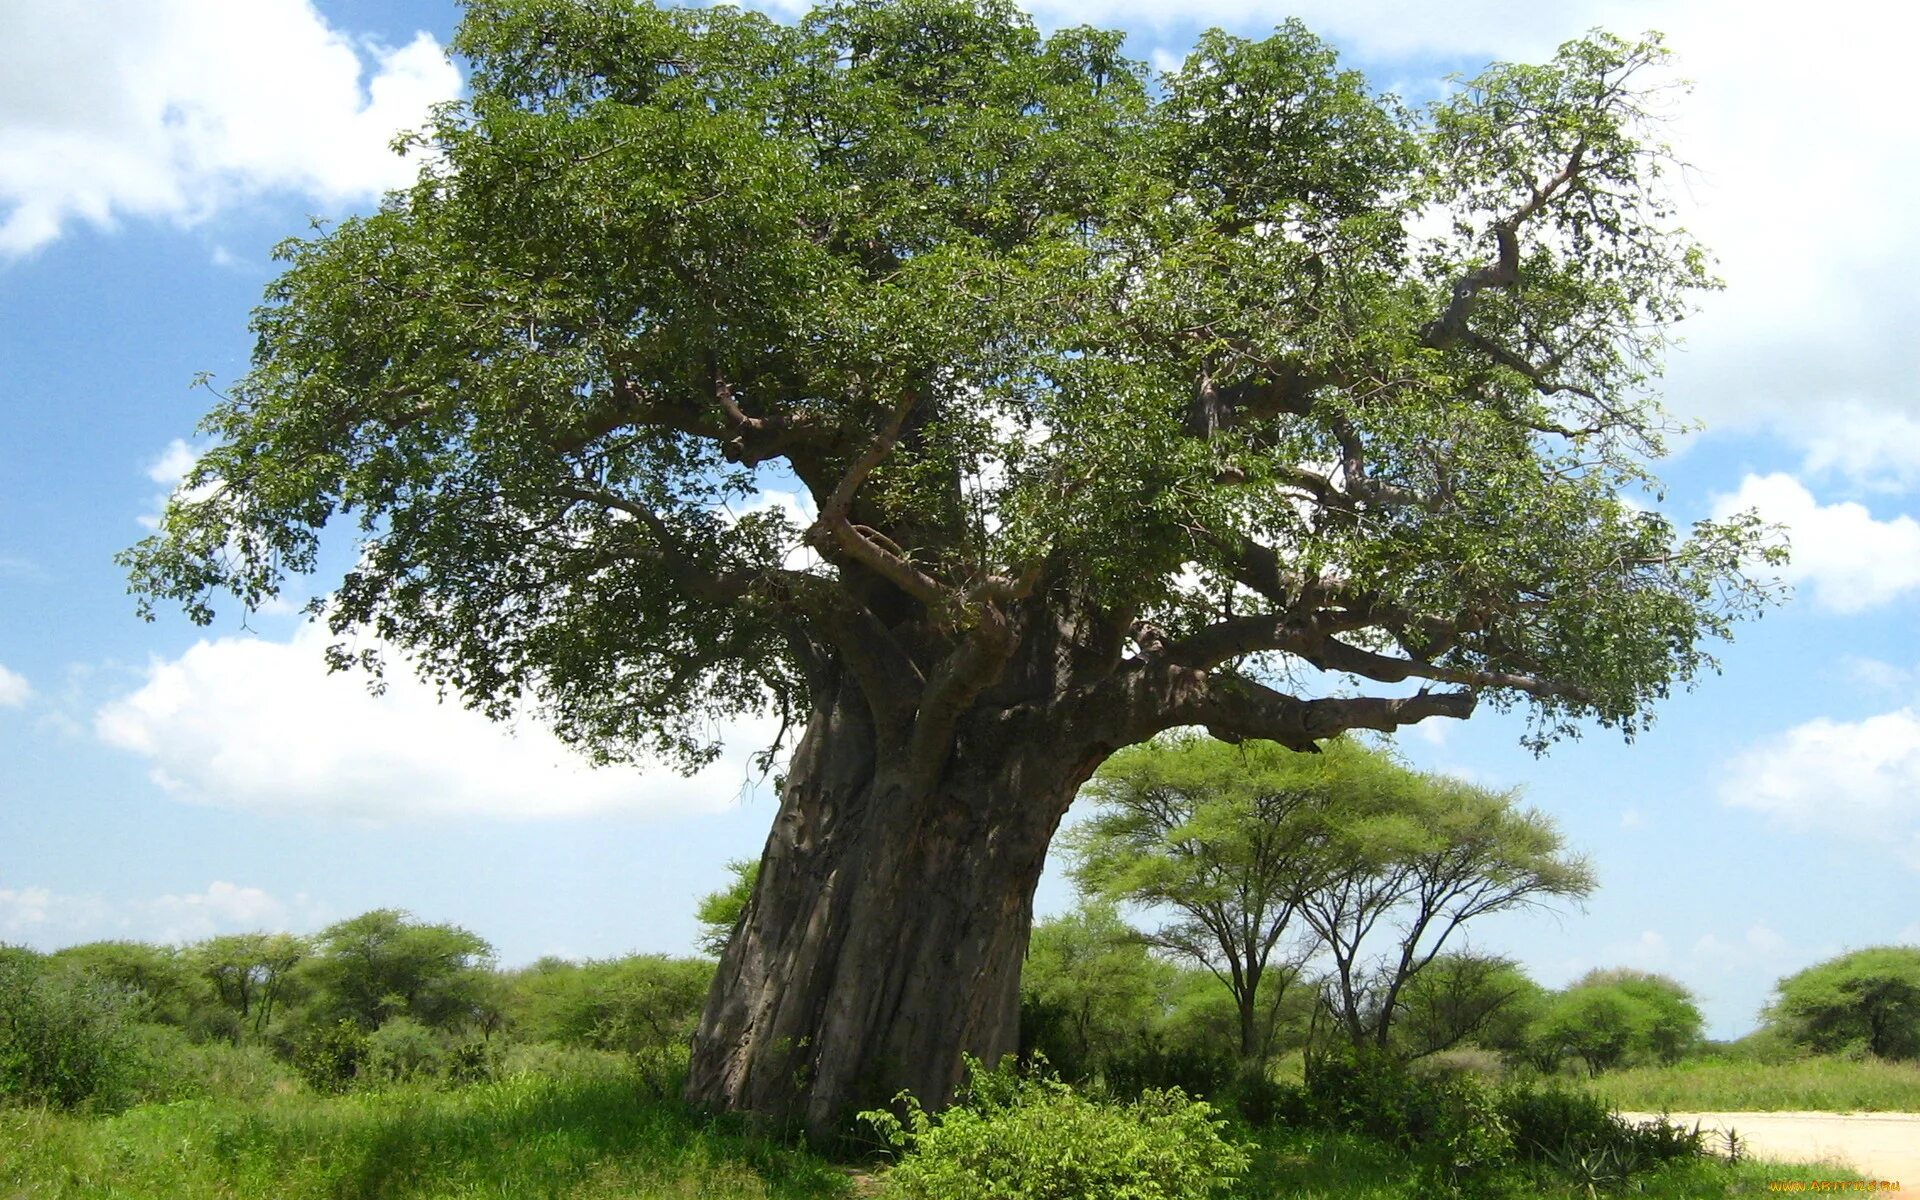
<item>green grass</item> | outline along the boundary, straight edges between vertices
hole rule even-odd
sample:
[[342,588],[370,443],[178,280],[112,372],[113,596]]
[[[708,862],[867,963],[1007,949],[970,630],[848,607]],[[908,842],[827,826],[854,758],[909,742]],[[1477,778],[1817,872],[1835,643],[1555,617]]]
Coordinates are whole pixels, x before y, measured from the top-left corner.
[[[636,1070],[601,1064],[556,1075],[520,1074],[500,1082],[459,1090],[394,1089],[327,1098],[300,1092],[149,1104],[112,1117],[62,1115],[41,1110],[0,1108],[0,1200],[387,1200],[461,1198],[604,1200],[827,1200],[856,1194],[848,1172],[815,1156],[696,1117]],[[1413,1161],[1391,1146],[1350,1134],[1281,1128],[1237,1135],[1255,1141],[1252,1169],[1231,1200],[1414,1200],[1421,1195]],[[1835,1178],[1831,1167],[1695,1162],[1637,1177],[1641,1195],[1661,1199],[1766,1194],[1771,1180]],[[1575,1181],[1530,1178],[1515,1171],[1504,1195],[1569,1200],[1586,1194]]]
[[820,1159],[719,1128],[650,1090],[636,1073],[564,1078],[525,1076],[458,1091],[395,1090],[339,1097],[281,1096],[261,1105],[202,1099],[140,1107],[109,1119],[63,1116],[36,1110],[0,1109],[0,1199],[206,1200],[366,1200],[419,1197],[592,1200],[645,1197],[729,1200],[810,1200],[851,1195],[848,1176]]
[[1920,1063],[1812,1058],[1774,1064],[1706,1056],[1671,1066],[1640,1068],[1607,1073],[1586,1085],[1620,1109],[1632,1111],[1920,1111]]
[[[1426,1200],[1410,1158],[1392,1147],[1362,1136],[1321,1131],[1277,1129],[1255,1134],[1257,1146],[1249,1176],[1233,1194],[1236,1200]],[[1779,1195],[1767,1186],[1778,1180],[1827,1180],[1860,1178],[1831,1166],[1747,1161],[1731,1165],[1716,1159],[1673,1164],[1633,1176],[1633,1195],[1651,1200],[1701,1200],[1706,1197]],[[1586,1200],[1590,1193],[1576,1181],[1528,1174],[1515,1170],[1490,1192],[1516,1200]]]

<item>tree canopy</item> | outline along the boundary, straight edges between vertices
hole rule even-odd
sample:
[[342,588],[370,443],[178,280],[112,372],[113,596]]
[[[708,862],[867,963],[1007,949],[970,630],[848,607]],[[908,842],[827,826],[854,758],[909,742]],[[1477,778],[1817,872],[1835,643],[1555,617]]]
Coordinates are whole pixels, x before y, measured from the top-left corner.
[[1108,901],[1133,903],[1166,918],[1149,940],[1211,968],[1240,1003],[1243,1055],[1261,1057],[1273,1032],[1256,1028],[1260,985],[1278,948],[1282,987],[1309,961],[1325,957],[1325,1001],[1352,1040],[1386,1047],[1406,989],[1441,954],[1462,927],[1489,914],[1589,894],[1595,881],[1585,860],[1567,853],[1549,818],[1517,805],[1517,796],[1406,768],[1385,752],[1345,739],[1328,742],[1319,755],[1303,756],[1274,743],[1227,744],[1185,733],[1120,751],[1097,772],[1086,792],[1097,808],[1068,835],[1074,877],[1083,889]]
[[1780,980],[1769,1016],[1796,1041],[1821,1052],[1860,1051],[1887,1058],[1920,1059],[1920,946],[1881,946],[1849,952]]
[[[372,629],[489,712],[537,699],[566,735],[605,757],[652,749],[689,762],[713,752],[712,716],[806,704],[808,671],[837,656],[858,668],[884,724],[932,751],[966,702],[996,684],[1008,704],[1030,691],[1003,675],[1035,597],[1097,605],[1121,651],[1079,682],[1132,709],[1124,741],[1182,722],[1302,745],[1340,729],[1467,713],[1477,695],[1531,704],[1541,742],[1589,716],[1632,733],[1758,595],[1737,569],[1755,534],[1749,521],[1697,525],[1689,538],[1619,495],[1642,484],[1668,423],[1648,387],[1670,326],[1713,277],[1659,191],[1666,162],[1641,84],[1664,50],[1596,33],[1537,67],[1496,65],[1421,111],[1376,94],[1296,22],[1259,41],[1210,32],[1156,87],[1114,33],[1072,27],[1045,37],[1003,0],[828,4],[787,25],[734,6],[674,9],[602,0],[473,0],[453,48],[471,64],[471,98],[438,111],[417,182],[365,216],[279,248],[286,268],[255,317],[255,361],[203,423],[212,441],[154,536],[126,555],[136,589],[208,619],[220,591],[258,605],[318,561],[319,535],[337,515],[360,521],[360,561],[315,606],[337,630]],[[1305,670],[1443,686],[1413,697],[1308,699],[1268,685]],[[781,486],[807,493],[799,508],[766,501]]]

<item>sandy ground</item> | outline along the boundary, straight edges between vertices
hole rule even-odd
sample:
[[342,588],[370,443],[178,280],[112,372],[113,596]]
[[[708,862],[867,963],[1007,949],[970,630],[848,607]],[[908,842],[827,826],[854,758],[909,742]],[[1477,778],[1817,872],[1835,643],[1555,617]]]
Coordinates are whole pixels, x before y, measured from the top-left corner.
[[[1901,1190],[1847,1191],[1805,1190],[1805,1194],[1847,1194],[1920,1199],[1920,1114],[1896,1113],[1764,1112],[1677,1113],[1667,1114],[1676,1123],[1719,1131],[1733,1129],[1750,1157],[1804,1163],[1833,1162],[1845,1165],[1870,1179],[1898,1184]],[[1625,1113],[1628,1118],[1648,1118],[1654,1114]]]

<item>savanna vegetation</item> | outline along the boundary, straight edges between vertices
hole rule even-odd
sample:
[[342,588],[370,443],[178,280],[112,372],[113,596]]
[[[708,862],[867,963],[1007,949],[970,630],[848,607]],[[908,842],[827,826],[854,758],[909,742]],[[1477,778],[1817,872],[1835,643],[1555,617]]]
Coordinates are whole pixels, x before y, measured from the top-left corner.
[[[1066,841],[1081,906],[1037,924],[1022,975],[1021,1053],[990,1070],[976,1063],[955,1105],[931,1113],[911,1094],[860,1115],[828,1146],[804,1150],[778,1130],[698,1113],[680,1098],[695,1028],[714,979],[714,958],[645,956],[500,968],[487,941],[467,930],[378,909],[311,934],[236,934],[178,947],[104,941],[47,953],[0,950],[0,1186],[48,1196],[833,1196],[866,1190],[915,1200],[1327,1196],[1705,1195],[1792,1169],[1720,1164],[1690,1129],[1622,1122],[1611,1107],[1913,1106],[1920,1066],[1873,1055],[1911,1019],[1902,984],[1918,951],[1889,948],[1847,955],[1785,979],[1763,1030],[1736,1047],[1705,1047],[1693,998],[1674,980],[1624,968],[1592,972],[1555,991],[1463,941],[1475,918],[1521,905],[1578,900],[1593,880],[1546,819],[1503,794],[1408,770],[1385,752],[1337,740],[1318,756],[1176,735],[1116,757],[1086,789],[1091,811]],[[719,955],[741,924],[754,867],[735,862],[730,885],[698,902],[704,949]]]

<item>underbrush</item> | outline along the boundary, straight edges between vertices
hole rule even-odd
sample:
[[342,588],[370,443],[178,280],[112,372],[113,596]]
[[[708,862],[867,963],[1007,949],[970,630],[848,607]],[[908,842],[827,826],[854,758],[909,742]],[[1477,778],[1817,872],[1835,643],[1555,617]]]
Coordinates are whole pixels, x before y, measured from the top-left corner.
[[1634,1111],[1888,1111],[1920,1112],[1920,1063],[1896,1062],[1869,1058],[1809,1057],[1776,1063],[1710,1056],[1661,1067],[1636,1068],[1603,1074],[1584,1086],[1617,1108]]

